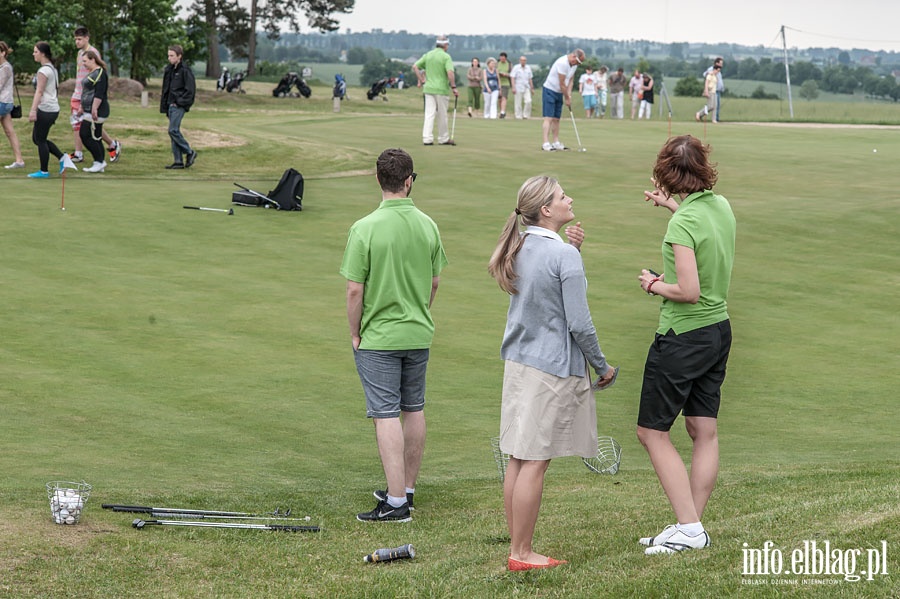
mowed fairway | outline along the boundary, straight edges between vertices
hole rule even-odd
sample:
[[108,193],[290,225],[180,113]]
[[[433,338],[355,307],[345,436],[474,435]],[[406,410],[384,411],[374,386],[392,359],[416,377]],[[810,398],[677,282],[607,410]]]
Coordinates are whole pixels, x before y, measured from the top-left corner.
[[[735,338],[720,416],[721,476],[704,519],[713,547],[673,557],[645,557],[636,541],[670,523],[671,511],[634,431],[644,356],[656,325],[659,300],[643,293],[635,280],[642,267],[658,268],[667,215],[642,201],[656,153],[670,132],[666,121],[577,121],[585,152],[540,152],[540,121],[485,121],[457,113],[456,147],[422,147],[420,99],[414,90],[369,103],[358,89],[335,115],[327,89],[315,88],[314,101],[206,95],[184,120],[184,132],[200,154],[194,169],[172,173],[164,120],[153,107],[115,106],[108,128],[125,146],[124,158],[101,175],[70,174],[62,212],[60,179],[27,181],[22,172],[0,171],[0,275],[3,311],[0,358],[0,597],[671,597],[780,596],[891,597],[900,594],[900,432],[898,402],[900,226],[898,129],[788,127],[674,121],[671,134],[692,133],[711,143],[720,174],[717,190],[730,200],[738,221],[737,255],[729,304]],[[499,351],[508,300],[486,272],[486,263],[523,179],[540,172],[558,175],[588,236],[583,249],[593,315],[606,356],[622,369],[616,387],[598,396],[598,429],[623,445],[622,469],[614,476],[594,476],[575,458],[559,459],[549,467],[535,548],[571,563],[551,571],[514,574],[505,570],[508,545],[501,492],[489,440],[497,434],[502,370]],[[437,327],[429,368],[428,441],[411,524],[363,524],[354,515],[375,506],[371,492],[385,484],[350,349],[339,266],[349,226],[379,204],[373,161],[383,148],[400,146],[412,153],[418,177],[411,197],[439,224],[449,259],[433,309]],[[319,534],[174,527],[131,528],[132,515],[102,510],[102,502],[258,512],[289,508],[324,527]],[[865,549],[887,546],[888,573],[846,582],[843,575],[744,576],[744,550],[772,541],[789,569],[791,552],[812,540],[843,550],[863,549],[854,573],[867,569]],[[303,213],[235,207],[235,216],[181,209],[184,204],[228,208],[234,181],[266,193],[289,166],[307,176]],[[45,482],[84,479],[94,487],[80,524],[66,527],[51,522]],[[364,564],[363,554],[406,543],[416,546],[417,558],[391,564]],[[30,173],[38,163],[27,123],[16,123]],[[60,123],[50,136],[68,150],[72,134]],[[672,436],[685,453],[690,444],[679,419]],[[576,148],[571,121],[564,114],[562,141]],[[689,119],[694,102],[682,102],[679,114]]]

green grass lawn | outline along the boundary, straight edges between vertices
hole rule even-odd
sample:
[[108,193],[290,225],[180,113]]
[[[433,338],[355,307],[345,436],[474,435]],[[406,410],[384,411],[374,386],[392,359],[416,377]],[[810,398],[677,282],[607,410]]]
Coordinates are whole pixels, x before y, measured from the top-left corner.
[[[100,176],[73,172],[66,180],[65,212],[60,211],[61,180],[27,181],[22,172],[0,171],[0,230],[5,258],[0,265],[5,312],[0,349],[0,597],[774,597],[778,596],[895,597],[900,593],[900,428],[897,401],[900,194],[895,190],[900,143],[896,129],[785,127],[694,123],[692,101],[677,99],[675,122],[583,121],[577,127],[587,152],[541,153],[539,121],[486,121],[457,114],[455,148],[421,146],[421,97],[412,89],[369,103],[357,87],[335,115],[328,86],[315,87],[311,100],[266,98],[269,85],[251,83],[243,97],[204,91],[183,130],[200,154],[194,169],[172,172],[161,168],[171,162],[163,115],[135,104],[115,105],[108,129],[124,143],[123,159]],[[535,548],[571,563],[556,570],[515,575],[504,570],[508,540],[490,438],[497,434],[502,368],[498,353],[508,301],[485,271],[487,261],[523,179],[543,171],[559,176],[588,235],[583,251],[594,318],[605,353],[622,370],[616,386],[598,398],[598,428],[623,446],[622,468],[615,476],[594,476],[575,458],[556,460],[548,472]],[[729,198],[738,220],[737,256],[729,305],[735,338],[720,420],[722,475],[703,520],[714,541],[709,550],[667,558],[645,558],[636,540],[669,524],[671,512],[634,430],[643,361],[657,321],[658,301],[639,290],[639,269],[658,266],[667,215],[642,201],[654,158],[670,131],[705,138],[719,166],[719,191]],[[349,347],[340,264],[348,227],[381,200],[372,170],[378,152],[394,145],[410,150],[419,174],[412,197],[439,224],[449,259],[434,306],[437,328],[429,373],[427,448],[411,524],[366,526],[353,516],[371,508],[384,479]],[[744,550],[772,542],[786,557],[810,540],[846,551],[881,547],[886,540],[888,573],[851,583],[839,575],[742,576]],[[101,509],[102,502],[259,512],[286,508],[323,526],[323,532],[302,534],[167,527],[134,530],[131,516]],[[181,209],[184,204],[229,208],[234,180],[266,193],[289,166],[307,177],[303,213],[237,208],[234,216]],[[48,480],[83,480],[95,487],[79,525],[52,524],[44,485]],[[364,553],[405,543],[416,545],[416,560],[380,565],[363,564]],[[852,115],[828,111],[828,122],[900,123],[898,109],[867,113],[857,105]],[[727,105],[750,120],[779,120],[767,102]],[[27,123],[16,122],[30,172],[38,162]],[[60,123],[50,137],[69,149],[71,133]],[[672,436],[683,451],[690,443],[679,422]],[[569,119],[562,121],[563,141],[576,145]]]

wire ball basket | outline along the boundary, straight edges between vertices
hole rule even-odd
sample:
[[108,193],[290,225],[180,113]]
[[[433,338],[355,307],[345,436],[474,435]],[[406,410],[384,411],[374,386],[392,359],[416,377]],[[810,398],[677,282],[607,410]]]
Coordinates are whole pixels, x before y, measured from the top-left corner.
[[588,469],[597,474],[608,474],[613,475],[617,473],[620,465],[622,451],[620,445],[612,437],[606,436],[600,436],[598,439],[598,452],[596,457],[590,458],[582,458],[583,462]]
[[93,486],[85,482],[52,481],[46,483],[46,487],[53,521],[58,524],[73,525],[78,523]]
[[500,437],[494,437],[490,439],[491,447],[498,471],[499,479],[502,484],[504,480],[507,466],[509,462],[510,455],[502,452],[500,448]]

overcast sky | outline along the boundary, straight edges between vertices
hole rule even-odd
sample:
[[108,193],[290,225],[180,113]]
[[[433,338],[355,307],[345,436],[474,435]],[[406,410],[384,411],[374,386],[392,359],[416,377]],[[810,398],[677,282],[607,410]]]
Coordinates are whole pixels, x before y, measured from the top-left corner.
[[357,0],[352,14],[338,16],[341,30],[365,31],[378,28],[388,31],[406,30],[411,33],[485,35],[493,33],[567,36],[591,39],[604,38],[620,40],[637,39],[665,42],[722,42],[781,47],[780,28],[785,25],[788,47],[820,47],[862,48],[900,52],[900,0],[663,0],[565,1],[558,5],[542,0],[450,0],[443,2],[428,0]]

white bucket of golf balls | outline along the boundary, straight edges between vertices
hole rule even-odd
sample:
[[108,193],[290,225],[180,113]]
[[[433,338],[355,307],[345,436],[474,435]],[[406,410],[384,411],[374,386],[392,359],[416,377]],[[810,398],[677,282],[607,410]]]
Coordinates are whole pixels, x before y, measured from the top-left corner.
[[51,481],[46,484],[52,519],[56,524],[71,525],[78,523],[91,491],[92,486],[83,481],[81,482]]

